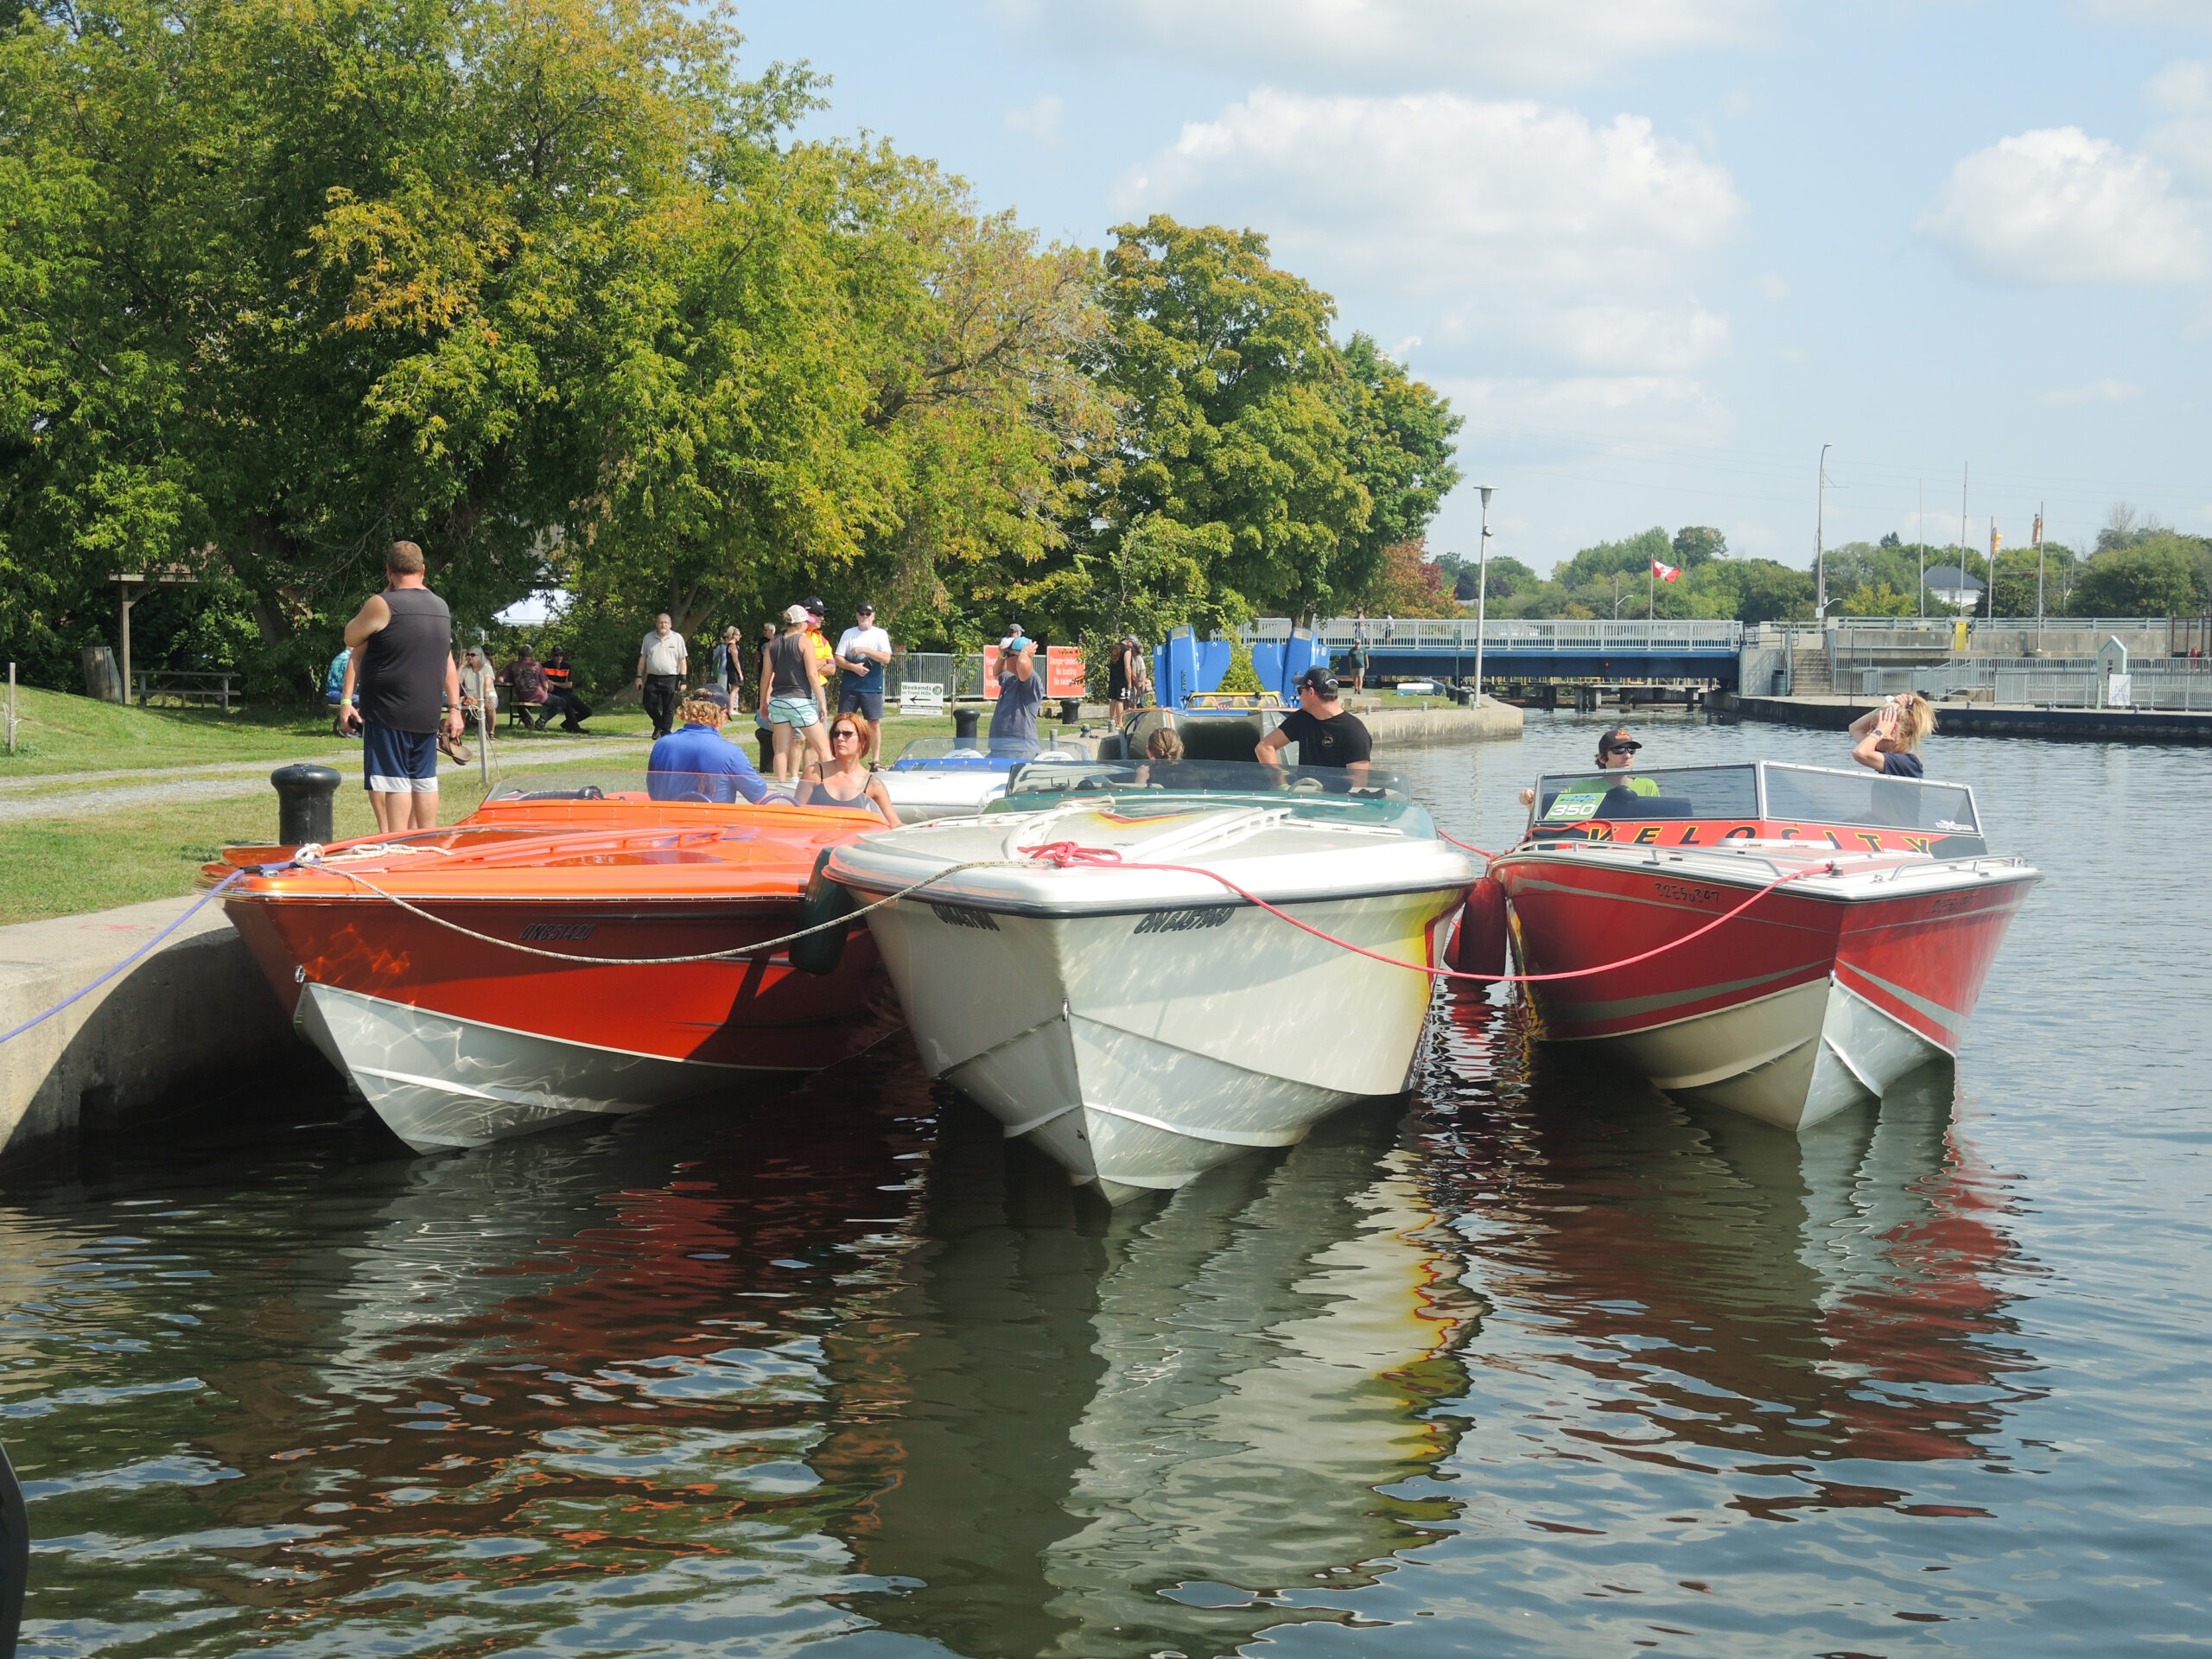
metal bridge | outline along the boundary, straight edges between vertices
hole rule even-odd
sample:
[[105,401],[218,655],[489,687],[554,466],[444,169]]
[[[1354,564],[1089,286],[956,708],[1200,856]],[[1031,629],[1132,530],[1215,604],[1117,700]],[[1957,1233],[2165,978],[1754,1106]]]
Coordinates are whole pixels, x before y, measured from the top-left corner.
[[[1735,620],[1491,620],[1481,626],[1484,678],[1701,679],[1736,685],[1745,627]],[[1364,632],[1370,678],[1421,677],[1462,680],[1474,673],[1477,625],[1472,620],[1335,618],[1314,630],[1320,653],[1330,662],[1340,660],[1353,645],[1356,629]],[[1260,619],[1248,633],[1249,638],[1284,637],[1291,626],[1285,619]]]

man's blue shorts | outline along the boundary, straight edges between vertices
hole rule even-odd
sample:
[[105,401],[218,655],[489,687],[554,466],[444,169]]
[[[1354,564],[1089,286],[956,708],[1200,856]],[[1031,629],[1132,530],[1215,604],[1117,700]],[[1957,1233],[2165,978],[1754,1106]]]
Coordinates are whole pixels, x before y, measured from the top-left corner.
[[873,723],[880,725],[883,716],[883,696],[880,690],[867,690],[855,687],[846,687],[840,692],[839,713],[860,713]]
[[435,793],[439,788],[436,770],[437,748],[435,734],[406,732],[365,722],[363,728],[365,789],[375,791],[406,793]]

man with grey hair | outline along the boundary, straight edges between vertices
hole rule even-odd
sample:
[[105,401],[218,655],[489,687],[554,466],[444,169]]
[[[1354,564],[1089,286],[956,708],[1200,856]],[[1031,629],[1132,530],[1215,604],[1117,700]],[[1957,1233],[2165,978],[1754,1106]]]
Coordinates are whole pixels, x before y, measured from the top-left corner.
[[670,735],[683,691],[688,668],[687,648],[683,635],[673,631],[671,616],[664,612],[656,617],[654,630],[643,638],[638,664],[636,682],[645,709],[653,722],[653,735],[657,740]]

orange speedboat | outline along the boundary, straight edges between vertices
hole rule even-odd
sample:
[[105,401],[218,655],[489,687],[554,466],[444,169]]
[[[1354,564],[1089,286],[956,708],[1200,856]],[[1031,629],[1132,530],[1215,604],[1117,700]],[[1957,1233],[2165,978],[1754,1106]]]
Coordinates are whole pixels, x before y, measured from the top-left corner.
[[462,1147],[820,1069],[868,1046],[899,1027],[897,1006],[864,921],[802,970],[786,947],[745,948],[799,931],[803,897],[822,849],[881,823],[871,812],[799,807],[773,796],[757,805],[652,799],[642,787],[510,790],[452,828],[305,849],[235,847],[207,869],[210,879],[249,871],[225,896],[226,909],[304,1034],[346,1074],[393,1130],[416,1151]]

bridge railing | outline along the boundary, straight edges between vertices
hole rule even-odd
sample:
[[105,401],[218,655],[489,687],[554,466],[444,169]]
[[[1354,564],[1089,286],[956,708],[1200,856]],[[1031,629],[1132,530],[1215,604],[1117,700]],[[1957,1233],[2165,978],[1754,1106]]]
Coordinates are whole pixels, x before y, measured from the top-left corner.
[[[1488,620],[1482,626],[1484,655],[1516,653],[1675,654],[1688,652],[1726,653],[1740,650],[1745,636],[1745,625],[1732,620]],[[1370,652],[1473,652],[1478,626],[1473,619],[1336,618],[1320,621],[1313,631],[1319,646],[1331,657],[1343,654],[1363,634]],[[1248,641],[1287,639],[1291,625],[1287,618],[1259,618],[1239,631]]]

